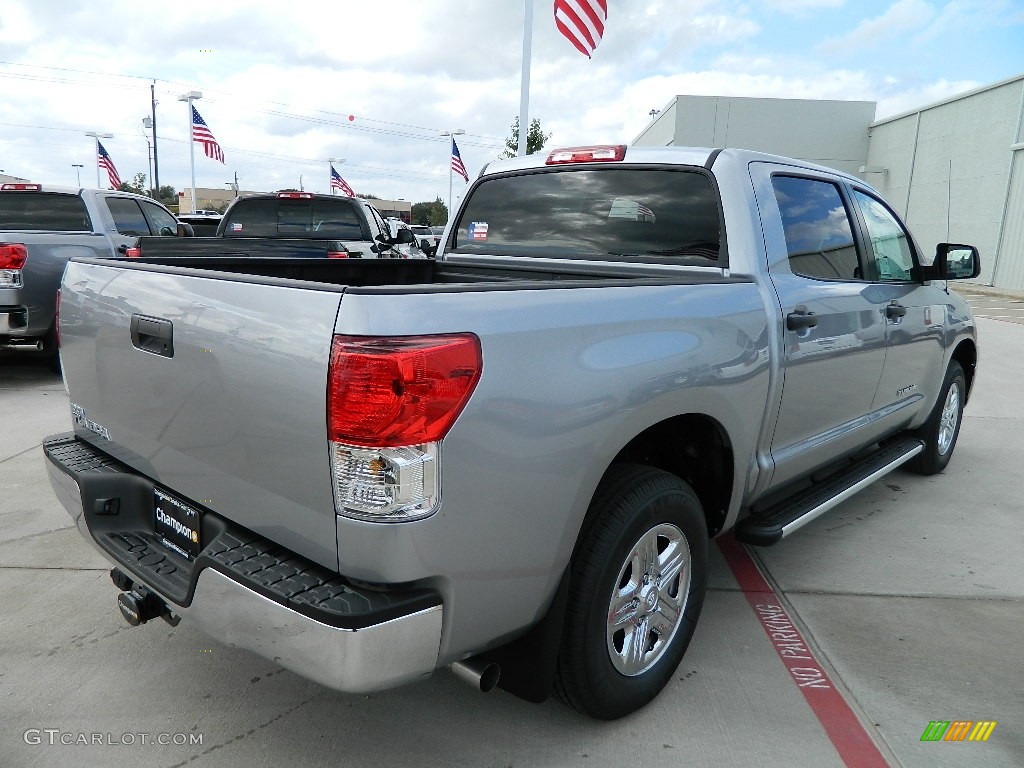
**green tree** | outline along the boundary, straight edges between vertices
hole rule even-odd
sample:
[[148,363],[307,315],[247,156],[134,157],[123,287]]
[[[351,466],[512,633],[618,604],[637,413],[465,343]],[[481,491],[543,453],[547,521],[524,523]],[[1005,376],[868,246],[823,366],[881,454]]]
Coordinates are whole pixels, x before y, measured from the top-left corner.
[[412,223],[420,225],[435,226],[442,226],[447,223],[448,213],[447,206],[439,197],[431,202],[422,202],[413,204],[411,208]]
[[146,174],[140,172],[135,174],[131,182],[122,182],[118,189],[120,191],[129,192],[142,195],[148,195],[146,184]]
[[158,200],[166,206],[171,207],[171,205],[175,211],[179,203],[179,197],[175,187],[168,185],[161,185],[158,191]]
[[[544,135],[539,119],[535,118],[530,121],[530,127],[527,135],[526,150],[527,154],[533,154],[540,151],[551,137],[550,133]],[[517,115],[511,127],[511,135],[506,141],[506,148],[501,157],[508,158],[516,157],[518,153],[519,136],[520,124]]]

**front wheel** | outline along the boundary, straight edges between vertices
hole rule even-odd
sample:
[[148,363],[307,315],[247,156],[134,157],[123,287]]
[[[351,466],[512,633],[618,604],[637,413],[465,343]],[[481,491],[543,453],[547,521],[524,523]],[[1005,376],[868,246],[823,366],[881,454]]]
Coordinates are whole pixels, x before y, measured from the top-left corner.
[[570,577],[569,598],[555,688],[558,697],[579,711],[600,719],[616,719],[639,709],[655,697],[671,679],[693,635],[702,605],[707,578],[708,538],[702,506],[691,488],[676,476],[657,469],[636,465],[613,466],[598,488],[588,516],[588,525],[574,555]]
[[949,365],[939,397],[927,421],[914,433],[925,442],[925,449],[908,463],[908,468],[919,474],[930,475],[941,472],[948,465],[959,434],[966,395],[966,384],[964,372],[960,364],[954,360]]

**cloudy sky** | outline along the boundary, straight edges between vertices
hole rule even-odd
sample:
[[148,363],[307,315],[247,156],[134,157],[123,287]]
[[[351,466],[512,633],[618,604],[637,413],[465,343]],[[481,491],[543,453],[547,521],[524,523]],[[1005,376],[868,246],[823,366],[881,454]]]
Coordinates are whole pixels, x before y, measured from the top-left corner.
[[[82,184],[95,183],[95,160],[89,130],[115,134],[104,142],[123,180],[146,170],[149,158],[141,121],[150,111],[150,84],[155,80],[160,181],[180,189],[189,186],[188,115],[178,96],[195,89],[204,95],[196,105],[226,153],[225,166],[196,152],[196,186],[225,188],[236,172],[242,189],[265,191],[302,184],[306,190],[328,191],[328,157],[343,158],[337,169],[357,192],[416,202],[448,197],[449,143],[439,133],[460,128],[459,147],[471,175],[500,154],[519,107],[525,0],[393,0],[373,3],[360,0],[234,1],[201,4],[108,0],[101,4],[61,0],[5,0],[0,6],[0,171],[53,184],[75,184],[75,163],[83,164]],[[592,60],[578,53],[554,28],[551,0],[534,0],[530,112],[551,136],[548,146],[631,141],[676,94],[875,100],[879,119],[960,93],[1024,73],[1024,0],[763,0],[756,2],[610,0],[606,33]]]

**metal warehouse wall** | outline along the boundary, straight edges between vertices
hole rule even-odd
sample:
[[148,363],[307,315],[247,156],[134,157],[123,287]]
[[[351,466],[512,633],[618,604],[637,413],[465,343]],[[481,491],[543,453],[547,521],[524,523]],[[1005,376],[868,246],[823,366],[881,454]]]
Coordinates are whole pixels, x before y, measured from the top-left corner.
[[1010,289],[1024,289],[1024,149],[1021,132],[1024,115],[1024,75],[872,124],[865,179],[878,189],[905,219],[922,248],[929,252],[940,241],[973,243],[981,249],[983,269],[980,282]]
[[868,157],[868,129],[874,119],[875,102],[703,96],[676,96],[632,143],[638,146],[682,146],[743,148],[768,152],[805,160],[851,173],[857,173]]

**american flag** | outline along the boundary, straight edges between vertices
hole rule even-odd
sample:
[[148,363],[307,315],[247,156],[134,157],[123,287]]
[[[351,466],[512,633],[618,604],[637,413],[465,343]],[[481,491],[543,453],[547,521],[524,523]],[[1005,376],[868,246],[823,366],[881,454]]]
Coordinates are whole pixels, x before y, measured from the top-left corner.
[[344,195],[351,197],[355,197],[355,194],[351,187],[347,184],[331,163],[331,180],[330,185],[332,189],[337,189]]
[[573,45],[579,51],[590,58],[603,36],[607,14],[607,0],[554,0],[554,14],[556,27]]
[[107,171],[109,182],[112,188],[116,190],[120,187],[122,183],[117,171],[105,147],[97,139],[98,155],[98,163],[99,167],[103,168]]
[[194,105],[191,105],[192,113],[192,140],[203,145],[204,153],[209,157],[219,161],[223,164],[225,161],[223,151],[205,122],[198,112]]
[[467,183],[469,182],[468,174],[462,160],[454,138],[452,138],[452,146],[451,169],[462,176]]

